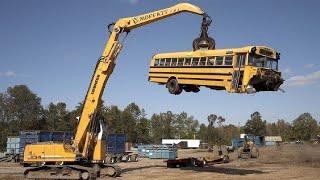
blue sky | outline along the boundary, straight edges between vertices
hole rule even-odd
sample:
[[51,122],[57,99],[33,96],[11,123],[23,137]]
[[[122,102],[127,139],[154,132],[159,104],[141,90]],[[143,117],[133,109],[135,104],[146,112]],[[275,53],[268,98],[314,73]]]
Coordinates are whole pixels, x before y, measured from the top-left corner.
[[[135,102],[146,110],[148,116],[157,113],[169,110],[176,112],[185,111],[189,114],[194,116],[201,122],[206,122],[206,117],[211,113],[219,114],[226,118],[227,123],[243,125],[253,111],[259,111],[266,120],[272,122],[280,118],[290,121],[303,112],[311,112],[316,119],[320,119],[319,103],[320,99],[320,63],[316,53],[319,52],[320,33],[320,1],[303,1],[276,0],[264,1],[215,1],[202,1],[188,1],[203,8],[213,18],[213,25],[210,29],[210,33],[216,40],[217,48],[225,48],[238,47],[249,45],[266,45],[274,48],[281,52],[280,68],[283,72],[286,80],[285,93],[277,92],[264,92],[253,95],[239,94],[229,94],[223,91],[216,91],[204,88],[198,93],[183,93],[178,96],[170,95],[165,87],[147,81],[148,75],[148,67],[151,58],[155,53],[192,50],[192,40],[198,36],[201,17],[193,14],[182,14],[133,30],[126,39],[123,50],[118,57],[116,67],[107,85],[103,98],[107,105],[118,105],[121,109],[131,102]],[[133,16],[173,5],[180,1],[130,0],[109,1],[105,0],[85,1],[51,1],[31,0],[27,1],[3,0],[0,3],[0,92],[4,92],[8,87],[20,84],[25,84],[42,99],[42,103],[45,107],[51,102],[66,102],[70,111],[79,102],[84,99],[95,64],[101,53],[108,36],[106,26],[122,17]]]

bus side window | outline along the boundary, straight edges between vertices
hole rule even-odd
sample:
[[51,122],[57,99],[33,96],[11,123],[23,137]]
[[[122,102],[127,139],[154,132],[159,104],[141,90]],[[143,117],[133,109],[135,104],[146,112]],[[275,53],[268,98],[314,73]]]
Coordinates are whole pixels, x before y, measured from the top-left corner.
[[184,58],[179,58],[178,61],[177,65],[179,66],[183,66]]
[[170,67],[171,66],[177,66],[177,58],[172,58],[171,63]]
[[224,65],[232,65],[232,61],[233,57],[231,56],[227,56],[225,57],[225,61]]
[[199,58],[192,58],[192,66],[198,66],[199,62]]
[[159,59],[155,59],[154,66],[159,66]]
[[165,59],[161,59],[160,62],[159,66],[164,66],[165,62]]
[[185,58],[184,66],[190,66],[191,64],[191,58]]
[[213,66],[215,63],[215,57],[208,57],[207,65],[209,66]]
[[165,66],[170,66],[171,60],[171,58],[166,58]]
[[222,65],[223,63],[223,57],[219,56],[217,57],[216,58],[216,65]]
[[206,62],[207,58],[205,57],[201,57],[200,59],[199,66],[206,66]]

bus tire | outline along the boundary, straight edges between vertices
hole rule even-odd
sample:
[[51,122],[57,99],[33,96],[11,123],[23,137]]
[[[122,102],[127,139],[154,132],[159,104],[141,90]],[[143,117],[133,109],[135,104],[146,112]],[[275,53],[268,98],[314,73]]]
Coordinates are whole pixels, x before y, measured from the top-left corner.
[[167,83],[167,87],[170,94],[173,94],[177,95],[181,93],[182,91],[182,89],[178,83],[178,81],[174,78],[170,79],[169,80]]

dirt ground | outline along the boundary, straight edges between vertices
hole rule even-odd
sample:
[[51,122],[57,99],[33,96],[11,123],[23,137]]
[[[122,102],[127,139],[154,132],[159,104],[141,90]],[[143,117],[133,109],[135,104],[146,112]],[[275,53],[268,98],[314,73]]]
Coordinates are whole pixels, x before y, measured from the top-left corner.
[[[147,179],[181,179],[185,180],[192,179],[270,179],[320,179],[320,145],[310,145],[306,144],[302,145],[288,144],[287,145],[264,147],[260,148],[260,157],[257,159],[238,160],[236,152],[230,154],[231,162],[224,164],[217,164],[206,167],[180,168],[167,168],[166,163],[162,160],[154,160],[143,158],[138,162],[122,163],[117,164],[122,168],[122,176],[115,179],[130,179],[134,180]],[[0,179],[23,179],[22,173],[24,169],[18,165],[20,164],[8,163],[0,163]],[[203,157],[210,154],[204,150],[199,150],[193,149],[191,150],[179,150],[178,154],[179,158],[188,157]]]

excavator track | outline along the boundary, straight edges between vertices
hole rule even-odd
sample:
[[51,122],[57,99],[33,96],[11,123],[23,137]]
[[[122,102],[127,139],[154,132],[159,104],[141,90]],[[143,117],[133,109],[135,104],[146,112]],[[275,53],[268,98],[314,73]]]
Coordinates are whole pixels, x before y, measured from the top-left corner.
[[119,166],[111,164],[105,164],[105,166],[104,164],[102,168],[101,166],[100,173],[100,177],[105,177],[107,176],[112,177],[116,177],[120,176],[121,172],[121,168]]
[[106,164],[102,164],[98,169],[94,167],[89,167],[78,165],[47,165],[35,167],[32,167],[25,169],[24,174],[25,178],[28,179],[95,179],[98,177],[116,177],[120,176],[121,172],[121,168],[119,166],[115,165]]

